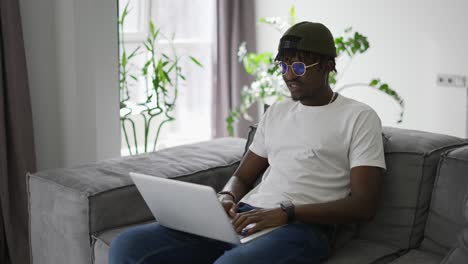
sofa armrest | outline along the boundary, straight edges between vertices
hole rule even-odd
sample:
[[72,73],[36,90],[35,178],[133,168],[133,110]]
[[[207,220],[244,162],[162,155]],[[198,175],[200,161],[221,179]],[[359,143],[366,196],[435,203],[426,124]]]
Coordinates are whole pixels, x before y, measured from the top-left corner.
[[90,246],[91,236],[108,229],[146,221],[154,219],[129,176],[129,172],[137,172],[162,177],[208,185],[212,186],[216,191],[220,190],[231,176],[239,164],[243,154],[246,139],[234,138],[222,138],[209,141],[166,149],[152,153],[114,159],[82,165],[73,168],[59,169],[44,171],[29,175],[28,182],[30,209],[30,229],[34,263],[91,263],[91,251]]

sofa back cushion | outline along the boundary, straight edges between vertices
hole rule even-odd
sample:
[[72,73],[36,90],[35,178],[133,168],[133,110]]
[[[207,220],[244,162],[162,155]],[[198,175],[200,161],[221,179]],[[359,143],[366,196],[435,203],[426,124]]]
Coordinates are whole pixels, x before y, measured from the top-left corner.
[[[155,219],[129,176],[129,172],[137,172],[160,177],[212,186],[216,191],[220,191],[238,167],[246,140],[238,138],[221,138],[213,140],[164,149],[156,152],[107,160],[82,165],[71,168],[59,169],[38,172],[31,176],[32,180],[47,183],[51,183],[60,188],[61,192],[71,197],[58,202],[66,204],[67,200],[78,199],[79,203],[83,207],[79,212],[83,218],[90,218],[84,220],[91,235],[108,229]],[[48,191],[49,185],[44,184],[43,189],[39,189],[34,194],[38,194],[41,203],[31,207],[31,214],[36,215],[37,223],[30,223],[38,227],[37,232],[45,232],[39,227],[57,221],[55,215],[46,215],[56,212],[76,221],[80,218],[76,215],[70,216],[67,210],[62,210],[53,203],[49,203],[59,194]],[[63,220],[66,224],[69,220]]]
[[[462,139],[445,135],[396,128],[384,127],[383,132],[384,147],[387,169],[384,175],[383,187],[378,209],[375,217],[372,221],[360,224],[357,234],[346,234],[346,237],[356,236],[361,238],[390,244],[400,248],[408,248],[415,247],[422,241],[425,222],[427,217],[430,199],[440,153],[464,143]],[[246,150],[252,141],[256,130],[256,125],[252,125],[248,136]],[[338,234],[339,238],[344,234]]]
[[462,139],[445,135],[403,129],[384,127],[383,132],[386,139],[384,147],[387,169],[384,175],[383,187],[376,215],[372,221],[360,224],[358,237],[391,244],[402,249],[418,247],[423,237],[424,228],[427,217],[430,200],[440,154],[447,150],[464,143]]
[[456,244],[458,236],[467,222],[463,215],[464,208],[467,204],[464,204],[468,189],[468,146],[464,146],[456,149],[451,150],[443,154],[440,160],[433,192],[427,221],[424,233],[424,239],[420,248],[440,254],[445,254]]
[[455,247],[453,247],[451,251],[446,255],[441,264],[464,264],[468,263],[468,191],[465,196],[464,203],[464,227],[461,233],[458,237],[458,242]]

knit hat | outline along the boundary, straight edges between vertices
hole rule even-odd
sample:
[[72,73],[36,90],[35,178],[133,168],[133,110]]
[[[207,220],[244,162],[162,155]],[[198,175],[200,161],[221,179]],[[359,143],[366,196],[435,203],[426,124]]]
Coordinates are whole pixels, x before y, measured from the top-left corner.
[[328,55],[333,57],[337,56],[335,47],[334,43],[334,39],[329,29],[321,23],[317,23],[304,21],[296,24],[289,28],[284,34],[280,40],[278,50],[285,49],[293,49],[310,52],[322,55]]

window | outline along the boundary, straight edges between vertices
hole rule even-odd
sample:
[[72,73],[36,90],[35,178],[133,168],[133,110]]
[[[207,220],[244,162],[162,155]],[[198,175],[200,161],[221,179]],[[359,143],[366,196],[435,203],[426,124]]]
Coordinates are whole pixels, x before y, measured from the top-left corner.
[[[139,153],[143,153],[144,137],[144,120],[138,113],[139,108],[137,104],[145,99],[146,83],[140,72],[149,55],[143,45],[149,31],[149,20],[153,20],[156,27],[167,37],[174,35],[173,45],[178,56],[182,58],[180,66],[186,79],[179,84],[177,104],[172,113],[176,120],[167,123],[161,128],[156,150],[168,147],[211,139],[211,122],[212,61],[212,55],[214,51],[215,17],[215,0],[173,0],[133,1],[119,0],[120,18],[127,2],[130,10],[125,22],[120,45],[125,48],[127,54],[139,46],[142,46],[129,65],[129,73],[138,76],[137,80],[131,80],[129,84],[129,106],[133,111],[132,118],[135,123]],[[171,53],[171,47],[168,40],[159,37],[157,46],[160,52]],[[149,141],[153,142],[156,133],[157,127],[162,119],[156,119],[149,132]],[[122,127],[122,155],[129,155],[128,147]],[[133,132],[129,132],[130,126],[126,126],[130,144],[134,152],[134,145]],[[193,55],[204,67],[199,67],[188,58]],[[152,151],[152,144],[148,151]]]

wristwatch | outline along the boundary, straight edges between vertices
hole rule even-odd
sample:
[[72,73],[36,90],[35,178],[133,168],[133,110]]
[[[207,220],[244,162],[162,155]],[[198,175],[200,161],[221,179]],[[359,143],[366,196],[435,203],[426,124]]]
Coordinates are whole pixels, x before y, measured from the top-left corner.
[[294,204],[291,201],[287,200],[289,201],[284,201],[280,203],[280,206],[283,211],[287,213],[288,218],[288,222],[290,222],[294,221],[295,217],[295,208]]

